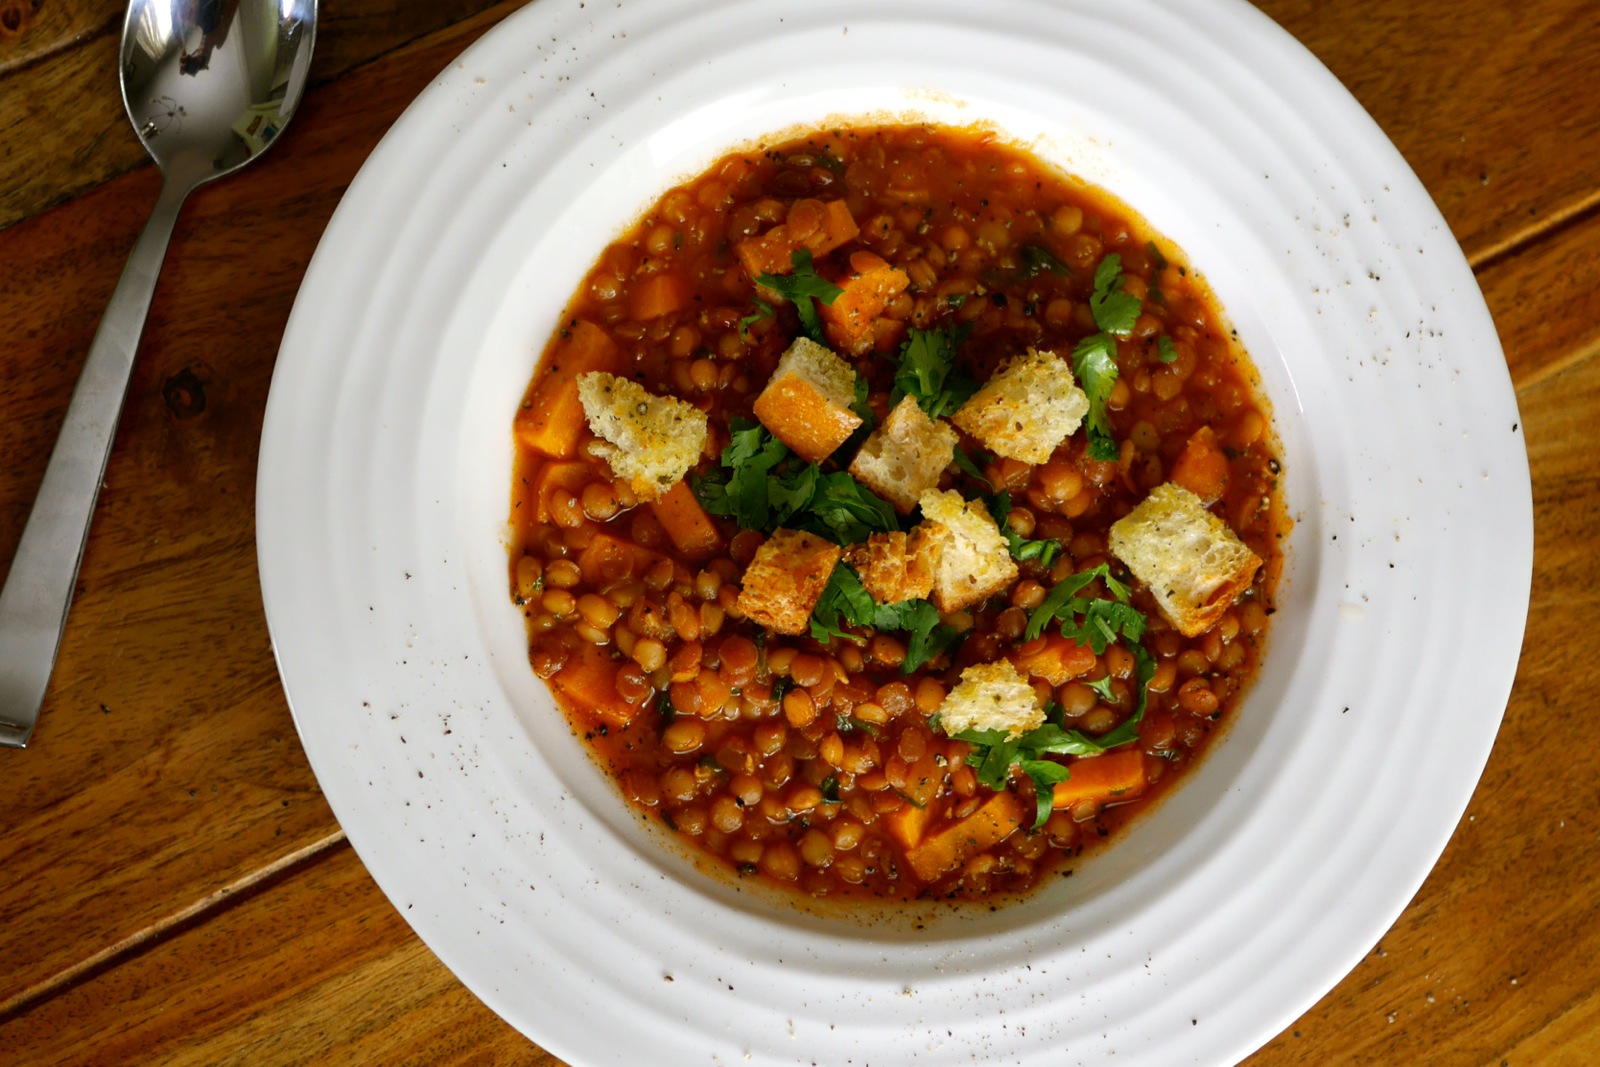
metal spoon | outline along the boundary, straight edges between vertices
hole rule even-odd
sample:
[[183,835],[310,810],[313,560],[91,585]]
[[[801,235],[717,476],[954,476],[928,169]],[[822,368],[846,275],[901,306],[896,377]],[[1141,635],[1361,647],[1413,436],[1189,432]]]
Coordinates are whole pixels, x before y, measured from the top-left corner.
[[244,166],[271,145],[291,118],[306,84],[315,33],[317,0],[130,0],[123,28],[120,57],[122,99],[139,138],[164,174],[163,187],[149,220],[134,247],[95,336],[0,597],[0,746],[25,747],[34,729],[56,657],[94,509],[159,271],[182,203],[195,187]]

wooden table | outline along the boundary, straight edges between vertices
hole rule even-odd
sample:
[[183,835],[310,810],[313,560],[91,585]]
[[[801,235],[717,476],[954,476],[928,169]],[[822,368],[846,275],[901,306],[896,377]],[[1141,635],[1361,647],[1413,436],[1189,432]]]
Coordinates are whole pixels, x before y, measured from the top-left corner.
[[[183,215],[158,290],[42,723],[28,751],[0,750],[0,1063],[556,1063],[478,1003],[411,933],[346,844],[297,743],[271,654],[254,568],[253,493],[261,418],[278,341],[305,265],[346,184],[403,106],[466,45],[518,5],[477,0],[327,0],[307,99],[285,141],[254,168],[194,195]],[[1488,769],[1440,864],[1390,932],[1340,985],[1248,1062],[1506,1065],[1600,1063],[1600,953],[1591,926],[1600,904],[1600,747],[1587,742],[1600,690],[1600,116],[1600,19],[1592,0],[1264,0],[1262,6],[1338,74],[1396,142],[1440,205],[1487,292],[1518,392],[1530,454],[1537,528],[1532,607],[1516,686]],[[115,70],[121,0],[0,0],[0,561],[10,559],[92,332],[159,186],[118,105]],[[1484,641],[1506,640],[1517,620],[1488,618],[1477,629]]]

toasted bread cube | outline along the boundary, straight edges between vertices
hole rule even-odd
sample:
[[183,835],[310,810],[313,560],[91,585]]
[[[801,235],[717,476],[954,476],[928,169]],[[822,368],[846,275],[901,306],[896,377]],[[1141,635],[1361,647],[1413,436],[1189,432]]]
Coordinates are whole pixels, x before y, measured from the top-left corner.
[[952,736],[967,730],[1000,730],[1013,740],[1045,723],[1044,707],[1037,691],[1009,660],[1003,660],[970,666],[962,671],[959,683],[947,694],[937,711],[943,732]]
[[806,632],[811,614],[842,554],[840,547],[813,534],[780,528],[758,549],[743,578],[743,587],[736,603],[738,610],[751,620],[773,632],[794,635]]
[[1132,511],[1110,527],[1109,548],[1151,592],[1166,617],[1186,636],[1193,637],[1210,628],[1225,613],[1237,595],[1249,586],[1262,562],[1221,519],[1211,513],[1194,493],[1171,482],[1159,486]]
[[1005,540],[987,509],[982,503],[965,501],[958,492],[930,490],[921,494],[920,503],[924,517],[934,541],[936,557],[932,602],[943,613],[958,611],[1002,591],[1016,579],[1019,571]]
[[958,437],[954,429],[941,420],[930,419],[911,396],[902,398],[883,423],[871,433],[848,467],[851,474],[889,502],[902,514],[908,514],[915,508],[922,493],[937,486],[941,474],[950,463]]
[[863,587],[881,605],[928,597],[932,589],[934,576],[933,548],[936,538],[925,525],[919,525],[908,534],[900,531],[874,534],[865,542],[845,550],[845,560],[859,573]]
[[705,413],[681,399],[654,395],[633,381],[603,372],[592,372],[578,376],[579,394],[590,429],[608,445],[599,450],[617,477],[628,479],[634,492],[645,502],[660,499],[699,460],[708,433]]
[[1035,465],[1044,464],[1057,447],[1077,430],[1090,407],[1087,397],[1076,383],[1068,363],[1053,353],[1040,352],[1030,347],[1023,355],[1010,359],[951,417],[956,426],[976,438],[998,455]]
[[842,291],[831,304],[820,305],[819,310],[829,341],[841,351],[856,356],[864,355],[876,346],[878,335],[875,325],[887,306],[909,286],[909,277],[903,270],[893,267],[880,257],[870,252],[858,251],[850,255],[850,273],[837,281]]
[[772,378],[753,404],[754,414],[769,431],[807,462],[821,462],[837,449],[863,421],[849,408],[855,397],[855,371],[842,359],[827,348],[805,338],[797,338],[782,356]]

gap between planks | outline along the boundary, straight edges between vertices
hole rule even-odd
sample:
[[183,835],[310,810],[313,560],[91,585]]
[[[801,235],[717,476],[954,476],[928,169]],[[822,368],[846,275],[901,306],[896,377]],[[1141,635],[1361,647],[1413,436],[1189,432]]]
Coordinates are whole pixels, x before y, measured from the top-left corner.
[[330,857],[337,848],[348,847],[344,831],[337,830],[246,874],[187,906],[172,913],[54,974],[0,1003],[0,1025],[20,1015],[78,983],[123,963],[127,958],[149,949],[240,904],[276,884]]

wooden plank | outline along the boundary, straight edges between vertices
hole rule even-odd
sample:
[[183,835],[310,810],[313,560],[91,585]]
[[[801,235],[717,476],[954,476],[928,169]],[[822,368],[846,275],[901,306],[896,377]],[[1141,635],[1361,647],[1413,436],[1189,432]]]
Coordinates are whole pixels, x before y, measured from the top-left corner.
[[414,935],[376,887],[348,845],[339,847],[317,862],[239,900],[204,923],[180,931],[117,966],[94,975],[22,1015],[0,1020],[0,1045],[8,1062],[50,1065],[144,1063],[175,1065],[354,1063],[501,1064],[561,1067],[560,1061],[538,1049],[472,996]]
[[[7,792],[6,832],[0,839],[0,1005],[51,984],[108,945],[134,943],[142,934],[336,831],[294,734],[272,658],[259,596],[253,541],[254,482],[261,421],[277,345],[305,265],[346,184],[399,111],[485,26],[482,19],[458,25],[395,61],[375,63],[307,97],[303,126],[254,168],[198,191],[185,210],[157,293],[41,725],[29,750],[0,752]],[[0,557],[9,561],[98,316],[155,191],[153,171],[145,167],[54,211],[0,233],[8,339],[0,359]]]
[[1574,221],[1520,254],[1495,260],[1477,274],[1496,324],[1514,381],[1521,390],[1600,352],[1600,211]]
[[[1425,1063],[1442,1066],[1596,1061],[1600,1048],[1594,990],[1600,985],[1600,960],[1586,934],[1600,910],[1600,791],[1600,748],[1588,744],[1600,643],[1600,556],[1593,548],[1600,497],[1595,458],[1600,449],[1600,359],[1591,358],[1522,390],[1520,400],[1534,478],[1536,549],[1530,613],[1517,680],[1494,752],[1468,810],[1442,859],[1403,916],[1362,963],[1321,1002],[1248,1062],[1252,1066]],[[1563,1058],[1553,1054],[1571,1037],[1582,1041]],[[1495,619],[1483,624],[1484,639],[1495,640]]]
[[91,36],[118,33],[126,4],[119,0],[53,0],[48,4],[43,0],[0,0],[0,79],[22,67],[72,47]]
[[1474,262],[1497,253],[1600,202],[1600,153],[1576,148],[1600,142],[1600,23],[1592,0],[1549,0],[1529,5],[1478,3],[1469,7],[1430,0],[1348,0],[1335,4],[1303,0],[1257,0],[1257,5],[1311,49],[1365,106],[1415,169]]
[[[4,228],[146,163],[148,158],[134,135],[121,103],[117,78],[117,58],[123,0],[79,0],[73,5],[40,5],[33,29],[17,38],[39,42],[30,61],[5,65],[5,53],[0,51],[0,142],[13,148],[0,154],[0,228]],[[323,84],[368,61],[494,7],[494,0],[433,0],[427,3],[405,3],[394,0],[350,0],[342,4],[322,4],[312,71],[312,85]],[[28,8],[41,0],[0,0],[0,19],[11,6]],[[501,2],[500,18],[511,6]],[[305,122],[297,117],[294,131]]]

